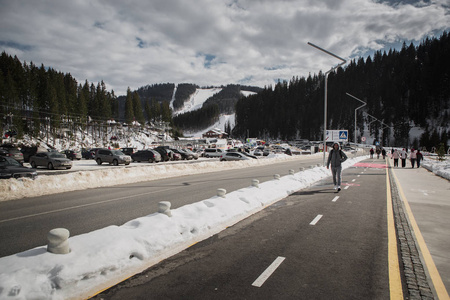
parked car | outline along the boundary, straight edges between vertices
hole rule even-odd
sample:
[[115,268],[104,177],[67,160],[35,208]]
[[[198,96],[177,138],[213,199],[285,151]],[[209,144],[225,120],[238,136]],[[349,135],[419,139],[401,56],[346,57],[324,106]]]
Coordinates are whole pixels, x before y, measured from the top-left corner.
[[157,151],[153,150],[139,150],[131,155],[132,161],[136,161],[139,162],[143,161],[147,161],[151,163],[156,162],[156,163],[161,161],[161,156]]
[[116,166],[120,164],[130,165],[131,161],[131,156],[125,154],[119,150],[100,149],[96,152],[95,159],[98,165],[100,165],[104,162],[115,165]]
[[10,157],[13,159],[14,159],[21,164],[23,164],[24,160],[23,154],[19,149],[12,147],[1,147],[0,150],[0,156],[9,157]]
[[165,162],[171,160],[171,158],[167,149],[168,148],[162,147],[161,146],[153,149],[159,153],[160,153],[161,157],[161,161]]
[[25,167],[18,162],[14,159],[7,157],[0,156],[0,179],[19,178],[25,178],[23,177],[34,179],[38,176],[37,175],[36,169],[29,168]]
[[47,152],[39,152],[35,155],[30,158],[30,163],[32,168],[36,168],[42,166],[52,170],[56,168],[60,168],[71,169],[72,167],[72,161],[68,159],[62,154],[58,152],[52,151]]
[[254,159],[258,159],[258,157],[254,155],[250,154],[246,152],[239,152],[242,154],[250,158]]
[[36,146],[22,146],[20,151],[22,152],[23,156],[24,162],[29,162],[29,158],[34,155],[38,152],[38,147]]
[[211,157],[221,157],[224,152],[222,149],[214,148],[208,148],[204,150],[203,155],[203,156],[208,158]]
[[134,152],[135,154],[135,148],[127,147],[125,148],[120,148],[119,150],[122,152],[126,155],[130,155],[131,156]]
[[100,149],[103,149],[101,148],[94,148],[88,149],[82,148],[82,158],[89,159],[95,159],[96,152]]
[[171,161],[175,161],[183,159],[182,158],[180,154],[175,152],[172,150],[167,148],[166,150],[168,153],[168,155]]
[[183,149],[185,152],[190,154],[194,157],[192,158],[196,160],[199,158],[199,154],[190,150],[191,149]]
[[270,150],[268,148],[264,147],[258,147],[254,150],[253,155],[258,156],[268,156],[270,154]]
[[220,161],[233,161],[246,160],[250,160],[251,158],[247,156],[242,153],[238,152],[225,152],[227,153],[223,153],[220,158]]
[[80,160],[82,157],[81,151],[77,150],[65,150],[64,149],[63,154],[65,154],[67,158],[72,160],[77,159],[75,160]]
[[181,155],[181,159],[184,160],[192,160],[194,158],[193,154],[189,153],[182,149],[171,149],[173,148],[169,149],[176,153],[180,155]]

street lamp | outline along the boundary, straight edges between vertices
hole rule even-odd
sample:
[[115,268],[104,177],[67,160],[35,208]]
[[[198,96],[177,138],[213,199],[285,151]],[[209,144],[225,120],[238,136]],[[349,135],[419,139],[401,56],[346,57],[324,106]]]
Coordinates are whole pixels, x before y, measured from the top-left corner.
[[365,106],[367,103],[348,93],[345,94],[363,103],[364,104],[355,109],[355,117],[354,138],[354,142],[356,146],[357,140],[357,110]]
[[325,80],[324,111],[324,121],[323,142],[323,166],[326,166],[325,157],[326,153],[326,142],[327,122],[327,86],[328,74],[346,63],[346,60],[324,49],[309,42],[307,44],[317,49],[342,61],[342,62],[325,73]]

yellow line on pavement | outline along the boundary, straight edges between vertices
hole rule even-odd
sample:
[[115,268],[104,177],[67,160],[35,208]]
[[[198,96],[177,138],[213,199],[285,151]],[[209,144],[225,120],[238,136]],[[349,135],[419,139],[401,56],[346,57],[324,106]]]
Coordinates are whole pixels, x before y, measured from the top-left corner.
[[389,170],[390,169],[386,168],[387,199],[387,212],[388,234],[388,257],[389,275],[389,279],[390,299],[395,300],[399,299],[404,300],[400,273],[399,260],[399,256],[398,252],[396,231],[393,210],[391,190],[389,175]]
[[441,278],[426,244],[425,241],[417,224],[409,204],[405,195],[394,172],[393,172],[395,180],[396,180],[399,193],[401,197],[411,225],[419,247],[424,261],[437,295],[440,300],[446,300],[450,299],[444,284]]

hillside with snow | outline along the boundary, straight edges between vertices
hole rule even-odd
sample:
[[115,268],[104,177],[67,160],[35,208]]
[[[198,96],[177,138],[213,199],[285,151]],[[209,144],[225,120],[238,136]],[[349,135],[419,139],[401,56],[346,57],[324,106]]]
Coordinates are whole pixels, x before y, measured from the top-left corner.
[[[200,109],[206,101],[211,97],[220,92],[223,88],[218,88],[197,88],[195,92],[191,96],[182,109],[174,112],[174,116],[185,113]],[[185,131],[184,134],[185,136],[194,137],[202,137],[203,133],[212,129],[217,128],[223,131],[225,130],[225,125],[229,123],[233,129],[235,122],[235,113],[232,114],[223,114],[219,117],[219,121],[212,125],[200,131],[194,132]],[[250,95],[256,93],[249,91],[241,91],[241,94],[246,97]],[[174,97],[169,105],[173,108]]]

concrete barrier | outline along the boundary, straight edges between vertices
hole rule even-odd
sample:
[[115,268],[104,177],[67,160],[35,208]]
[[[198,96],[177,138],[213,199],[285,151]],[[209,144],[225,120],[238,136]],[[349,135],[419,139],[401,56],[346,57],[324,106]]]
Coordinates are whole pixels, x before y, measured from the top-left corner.
[[168,201],[162,201],[158,203],[158,212],[164,214],[165,214],[170,217],[172,217],[171,210],[170,211],[171,205],[172,204]]
[[226,192],[226,190],[222,188],[218,188],[220,189],[217,189],[217,196],[224,198],[225,198]]
[[252,186],[255,187],[259,188],[259,180],[255,179],[253,179],[252,182]]
[[68,239],[70,235],[70,231],[64,228],[55,228],[57,229],[52,229],[47,235],[48,243],[47,247],[47,251],[54,254],[66,254],[70,253],[70,249]]

